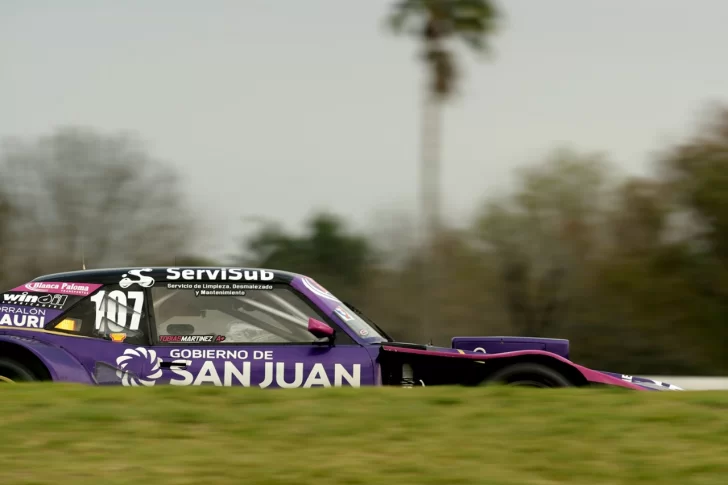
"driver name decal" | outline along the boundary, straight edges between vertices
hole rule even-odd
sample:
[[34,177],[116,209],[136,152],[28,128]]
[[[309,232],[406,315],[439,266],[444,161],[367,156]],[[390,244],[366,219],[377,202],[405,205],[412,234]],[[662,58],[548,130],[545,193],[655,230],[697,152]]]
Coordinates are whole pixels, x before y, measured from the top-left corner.
[[206,343],[219,342],[224,341],[224,336],[206,335],[159,335],[158,339],[160,343]]
[[54,319],[62,313],[62,311],[50,309],[31,307],[20,306],[0,305],[0,326],[23,328],[32,328],[41,329],[45,327],[46,323]]

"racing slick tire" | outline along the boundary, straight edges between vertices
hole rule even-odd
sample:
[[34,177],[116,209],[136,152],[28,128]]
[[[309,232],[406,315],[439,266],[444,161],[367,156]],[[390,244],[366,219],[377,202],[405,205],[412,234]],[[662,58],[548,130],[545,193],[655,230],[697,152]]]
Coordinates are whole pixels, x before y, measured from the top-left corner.
[[22,364],[11,358],[0,358],[0,384],[5,383],[25,382],[38,381],[40,380],[32,371]]
[[573,387],[574,385],[563,375],[554,369],[545,365],[534,363],[517,363],[502,368],[487,377],[480,385],[503,385],[525,387],[552,388]]

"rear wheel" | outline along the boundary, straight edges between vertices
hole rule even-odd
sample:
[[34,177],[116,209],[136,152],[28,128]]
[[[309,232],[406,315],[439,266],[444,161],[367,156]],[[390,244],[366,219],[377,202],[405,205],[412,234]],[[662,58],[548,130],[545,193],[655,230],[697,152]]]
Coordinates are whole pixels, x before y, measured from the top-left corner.
[[37,381],[39,380],[32,371],[22,364],[12,359],[6,358],[0,358],[0,383],[9,383],[24,382]]
[[550,388],[572,387],[573,385],[566,377],[557,371],[549,367],[540,364],[532,363],[520,363],[507,366],[497,371],[493,374],[487,377],[482,383],[482,385],[503,385],[525,387]]

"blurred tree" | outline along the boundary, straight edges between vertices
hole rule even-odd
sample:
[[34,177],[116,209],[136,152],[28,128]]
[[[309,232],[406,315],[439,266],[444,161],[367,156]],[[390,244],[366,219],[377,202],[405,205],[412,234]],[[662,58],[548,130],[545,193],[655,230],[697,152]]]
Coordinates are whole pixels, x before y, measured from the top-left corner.
[[705,373],[711,362],[717,362],[714,352],[706,353],[705,331],[717,315],[716,306],[696,289],[694,279],[696,259],[687,245],[670,239],[671,205],[667,196],[669,189],[659,180],[632,178],[617,185],[613,169],[599,155],[584,155],[562,150],[549,157],[544,163],[520,171],[520,186],[512,197],[488,204],[478,220],[476,235],[484,246],[484,256],[492,261],[499,274],[499,292],[515,334],[569,338],[574,359],[592,367],[619,369],[631,373]]
[[432,340],[433,344],[449,346],[451,337],[458,335],[469,335],[506,334],[510,327],[500,307],[496,283],[492,277],[493,271],[492,261],[485,259],[463,231],[451,230],[441,232],[437,247],[442,265],[440,273],[445,284],[436,287],[431,294],[429,307],[432,321],[437,323],[423,336],[420,321],[421,314],[419,305],[421,286],[418,281],[418,275],[422,274],[421,266],[431,264],[422,248],[411,249],[407,258],[395,266],[377,266],[374,281],[363,295],[362,307],[395,338],[404,341],[424,342]]
[[619,369],[634,374],[691,373],[702,366],[700,353],[691,343],[686,325],[693,318],[698,318],[699,308],[705,306],[696,300],[690,284],[684,275],[689,263],[689,256],[681,245],[669,241],[670,205],[667,200],[664,186],[659,181],[642,178],[632,178],[624,181],[615,193],[615,197],[604,226],[608,230],[606,251],[589,269],[594,284],[591,293],[585,299],[595,311],[579,313],[578,323],[569,327],[569,336],[576,345],[574,355],[587,365]]
[[344,297],[357,299],[358,293],[363,289],[375,258],[374,252],[365,237],[348,232],[340,218],[328,213],[314,215],[306,224],[306,232],[300,236],[289,234],[273,223],[265,223],[261,230],[246,242],[247,257],[241,258],[241,264],[297,272],[310,276]]
[[683,336],[687,330],[694,337],[693,346],[701,348],[703,355],[708,355],[715,368],[717,364],[728,370],[728,327],[724,324],[728,316],[728,106],[716,106],[692,138],[665,151],[660,160],[660,176],[665,186],[666,199],[673,205],[673,220],[680,216],[680,231],[672,238],[679,243],[670,246],[677,249],[670,254],[679,254],[671,259],[660,258],[661,277],[668,273],[671,280],[680,282],[684,291],[679,294],[673,292],[674,297],[684,303],[681,314],[685,318],[671,327],[672,331],[679,330]]
[[583,155],[567,150],[559,150],[546,159],[545,163],[520,170],[520,186],[515,195],[504,200],[488,202],[476,221],[475,236],[483,244],[485,256],[496,262],[499,274],[501,293],[514,329],[521,335],[546,336],[561,328],[566,317],[567,309],[577,303],[588,282],[588,265],[598,258],[605,243],[602,228],[609,202],[612,184],[609,176],[610,166],[601,155]]
[[224,264],[220,261],[202,256],[187,254],[171,254],[164,256],[160,259],[150,263],[146,263],[150,266],[158,266],[162,267],[166,266],[183,267],[213,267],[224,266]]
[[86,129],[66,128],[34,141],[7,140],[0,156],[0,169],[3,174],[0,187],[12,200],[24,201],[17,209],[11,225],[14,276],[22,279],[49,272],[81,268],[83,259],[87,267],[146,265],[157,261],[170,260],[173,255],[186,253],[194,236],[194,228],[179,192],[175,173],[168,167],[151,158],[134,138],[126,135],[104,135]]
[[615,252],[621,254],[642,255],[653,251],[663,243],[667,234],[668,225],[670,214],[670,206],[665,185],[656,180],[652,180],[645,178],[631,178],[622,185],[618,191],[615,207],[610,217],[610,223],[613,238],[611,243]]
[[[436,238],[441,229],[439,181],[440,173],[441,112],[443,103],[455,93],[460,74],[450,40],[457,39],[463,41],[469,48],[481,53],[487,52],[487,38],[494,33],[499,14],[492,0],[400,0],[395,3],[388,19],[393,32],[413,35],[422,45],[422,55],[429,78],[423,108],[421,141],[422,145],[421,159],[421,201],[426,239],[431,246],[429,257],[433,262],[436,258]],[[423,283],[422,293],[423,329],[425,334],[429,333],[429,322],[431,311],[427,304],[431,296],[429,289],[439,285],[433,274],[421,275]],[[432,268],[437,269],[442,264],[433,264]],[[432,280],[432,285],[424,284]]]
[[699,134],[687,142],[670,149],[663,156],[660,165],[661,170],[660,174],[668,187],[668,192],[676,206],[692,220],[695,231],[691,236],[701,243],[701,248],[708,251],[724,264],[728,263],[728,107],[717,107],[710,117],[708,122],[701,126]]
[[634,373],[712,374],[728,372],[728,327],[724,324],[728,313],[728,176],[728,110],[719,108],[697,134],[686,142],[667,149],[660,157],[658,177],[654,180],[632,179],[622,186],[609,223],[612,239],[610,255],[601,264],[598,272],[599,296],[612,320],[599,322],[590,329],[583,326],[575,330],[584,337],[593,330],[599,331],[601,339],[589,341],[585,363],[599,362],[605,365],[621,364]]
[[187,255],[183,254],[183,255],[175,257],[173,263],[180,267],[215,267],[223,265],[219,261],[212,259],[204,257],[192,255]]

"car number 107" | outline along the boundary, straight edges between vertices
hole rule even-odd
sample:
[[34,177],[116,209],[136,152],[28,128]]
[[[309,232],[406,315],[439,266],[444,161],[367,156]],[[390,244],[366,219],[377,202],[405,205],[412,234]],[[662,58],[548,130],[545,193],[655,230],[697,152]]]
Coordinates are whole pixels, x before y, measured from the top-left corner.
[[[100,291],[90,299],[94,302],[96,308],[95,325],[95,330],[101,330],[103,320],[106,320],[110,331],[115,332],[119,332],[125,330],[129,330],[133,331],[138,330],[142,313],[144,301],[144,291],[130,291],[126,293],[118,290],[113,290],[106,297],[106,291]],[[130,301],[134,307],[129,307]],[[129,318],[129,312],[131,309],[131,318]]]

